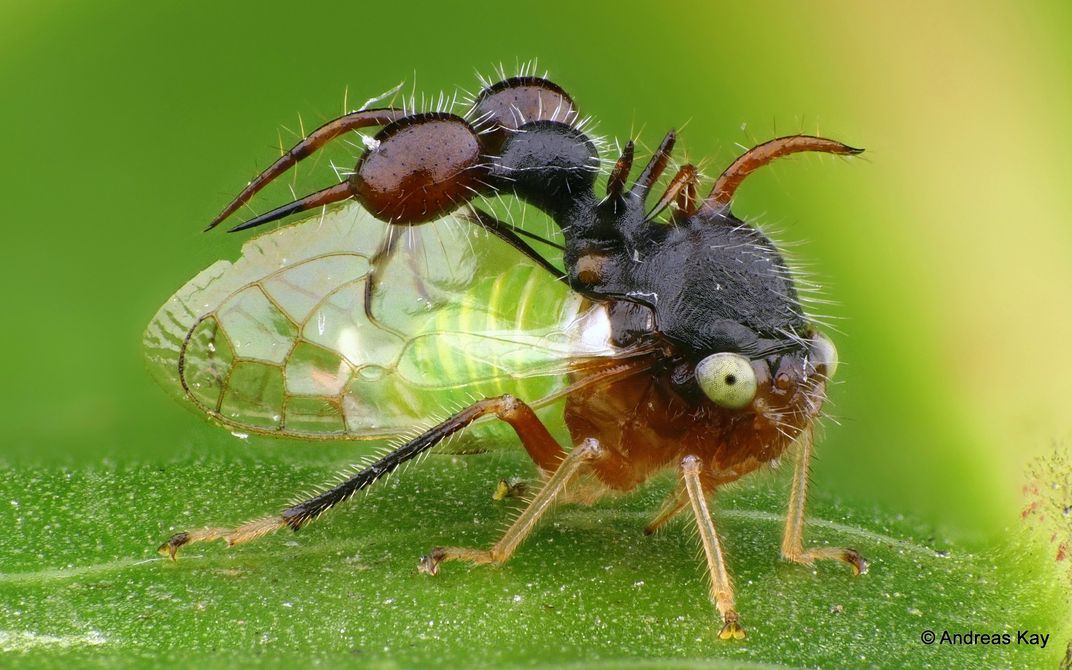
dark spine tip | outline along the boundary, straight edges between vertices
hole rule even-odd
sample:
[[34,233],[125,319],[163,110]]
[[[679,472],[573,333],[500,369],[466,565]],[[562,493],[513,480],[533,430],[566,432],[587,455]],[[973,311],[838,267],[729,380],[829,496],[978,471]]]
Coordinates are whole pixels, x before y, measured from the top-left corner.
[[346,199],[352,196],[349,181],[344,181],[299,199],[284,205],[229,229],[229,233],[238,232],[287,217],[292,214],[323,206]]
[[242,231],[285,218],[291,214],[307,210],[318,205],[309,202],[309,197],[290,203],[289,203],[230,228],[227,232],[232,233]]
[[270,217],[266,215],[261,215],[263,216],[256,217],[245,222],[237,225],[227,230],[226,232],[231,233],[240,232],[283,217]]

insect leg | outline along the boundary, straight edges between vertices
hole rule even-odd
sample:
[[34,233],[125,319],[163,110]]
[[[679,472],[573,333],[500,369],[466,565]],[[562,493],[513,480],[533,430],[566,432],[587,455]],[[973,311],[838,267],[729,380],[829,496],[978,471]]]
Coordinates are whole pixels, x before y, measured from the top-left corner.
[[856,550],[848,548],[822,547],[804,548],[803,543],[804,513],[813,442],[813,431],[810,427],[799,437],[800,448],[790,493],[789,504],[781,550],[782,557],[789,561],[809,565],[816,560],[839,560],[848,564],[856,575],[866,574],[869,564]]
[[332,120],[318,128],[289,150],[251,181],[212,221],[206,229],[211,230],[237,210],[266,185],[298,162],[311,154],[333,139],[349,131],[365,127],[382,126],[407,116],[403,110],[387,108],[357,111]]
[[775,139],[754,147],[735,160],[720,176],[703,204],[708,207],[719,209],[729,204],[737,188],[749,174],[781,157],[801,152],[820,152],[844,155],[856,155],[862,153],[863,149],[854,148],[836,141],[807,135],[794,135]]
[[532,459],[544,470],[554,470],[563,459],[563,451],[532,410],[524,403],[508,395],[479,401],[397,448],[333,488],[284,510],[278,515],[261,518],[233,528],[209,528],[178,533],[158,548],[159,552],[174,559],[179,548],[191,543],[223,539],[230,545],[240,544],[286,527],[296,531],[331,508],[371,485],[403,464],[430,449],[447,437],[461,430],[483,416],[494,414],[512,426]]
[[672,494],[667,497],[656,516],[644,529],[644,535],[651,535],[658,531],[660,528],[671,520],[689,504],[689,499],[687,490],[683,483],[679,483]]
[[681,465],[684,484],[695,518],[708,564],[711,583],[711,598],[719,611],[723,620],[723,626],[718,634],[721,639],[743,639],[746,635],[739,623],[739,616],[735,608],[733,591],[731,581],[727,571],[718,536],[709,511],[700,476],[702,465],[700,459],[694,456],[685,456]]
[[394,227],[388,226],[386,230],[386,235],[376,253],[370,261],[370,270],[365,282],[363,301],[363,310],[368,321],[385,330],[403,336],[398,331],[385,325],[374,316],[372,306],[374,297],[379,285],[381,271],[393,257],[397,249],[397,246],[403,235],[393,235]]
[[[507,224],[479,210],[473,209],[467,217],[470,221],[501,238],[555,276],[561,280],[565,274],[556,268],[516,235]],[[380,322],[373,313],[372,306],[373,298],[379,285],[381,270],[394,255],[402,236],[393,234],[393,227],[388,227],[386,236],[376,254],[370,262],[371,269],[365,285],[364,300],[364,312],[369,321],[387,330],[394,332],[393,330]],[[541,238],[539,239],[553,246],[558,246]]]
[[489,549],[477,549],[457,547],[435,547],[421,559],[419,566],[421,572],[431,575],[438,574],[439,564],[444,561],[461,560],[481,564],[506,562],[573,479],[582,469],[603,456],[605,452],[597,440],[589,438],[585,440],[562,460],[561,464],[498,542]]
[[552,274],[555,278],[568,284],[565,273],[557,268],[517,235],[510,226],[487,213],[473,207],[469,216],[469,220],[502,239],[535,263]]

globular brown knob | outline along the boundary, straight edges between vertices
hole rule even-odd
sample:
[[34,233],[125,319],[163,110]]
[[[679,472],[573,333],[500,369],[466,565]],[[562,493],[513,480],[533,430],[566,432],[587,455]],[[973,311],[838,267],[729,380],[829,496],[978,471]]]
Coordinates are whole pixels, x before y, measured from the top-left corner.
[[409,116],[386,126],[375,136],[371,147],[360,159],[350,180],[354,196],[371,212],[380,219],[400,224],[418,224],[439,218],[470,200],[481,189],[483,173],[480,144],[476,132],[463,118],[447,113],[427,113]]
[[485,153],[497,154],[508,134],[528,122],[541,120],[556,121],[571,125],[577,120],[578,113],[571,98],[562,88],[550,81],[539,77],[514,77],[496,83],[481,91],[474,104],[470,117],[481,130]]

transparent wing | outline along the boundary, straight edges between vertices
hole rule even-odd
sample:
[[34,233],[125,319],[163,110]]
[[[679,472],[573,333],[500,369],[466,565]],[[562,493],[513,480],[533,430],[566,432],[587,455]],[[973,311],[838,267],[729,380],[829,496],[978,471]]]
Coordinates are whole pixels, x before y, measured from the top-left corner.
[[378,438],[406,433],[476,397],[509,392],[531,401],[555,394],[580,362],[630,355],[609,345],[606,319],[546,272],[471,223],[454,216],[416,227],[389,227],[352,202],[248,241],[236,262],[218,261],[188,282],[158,312],[146,330],[145,345],[150,366],[162,384],[233,430],[316,439]]

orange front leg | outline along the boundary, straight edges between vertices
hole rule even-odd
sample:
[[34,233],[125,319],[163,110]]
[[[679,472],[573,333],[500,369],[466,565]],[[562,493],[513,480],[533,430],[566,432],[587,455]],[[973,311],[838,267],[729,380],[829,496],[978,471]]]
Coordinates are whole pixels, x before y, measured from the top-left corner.
[[739,616],[736,610],[732,585],[721,549],[721,545],[707,503],[700,476],[702,464],[698,457],[689,455],[683,459],[681,465],[683,480],[695,518],[709,568],[711,598],[723,619],[723,625],[719,633],[720,639],[744,639],[745,633],[739,622]]
[[807,565],[813,564],[815,560],[839,560],[849,565],[856,576],[867,573],[869,563],[855,550],[850,548],[820,547],[804,548],[803,541],[804,513],[813,443],[813,431],[810,426],[800,435],[800,449],[790,494],[789,505],[781,549],[781,555],[786,560]]

